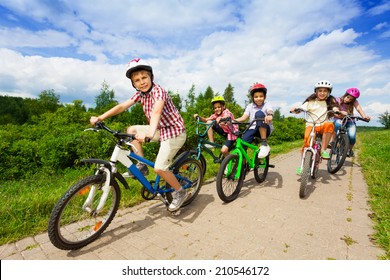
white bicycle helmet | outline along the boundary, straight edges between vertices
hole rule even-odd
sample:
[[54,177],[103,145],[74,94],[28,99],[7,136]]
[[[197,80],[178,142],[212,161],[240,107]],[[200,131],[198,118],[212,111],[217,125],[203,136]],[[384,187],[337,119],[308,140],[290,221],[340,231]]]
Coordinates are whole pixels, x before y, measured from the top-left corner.
[[318,81],[315,85],[314,91],[316,91],[316,89],[321,87],[328,88],[329,90],[329,95],[332,92],[333,86],[329,81],[325,80],[320,80],[322,81]]
[[134,58],[127,64],[126,73],[126,77],[130,79],[131,79],[131,74],[135,72],[135,71],[144,70],[145,70],[151,73],[151,78],[153,82],[153,70],[151,66],[143,60],[139,58]]

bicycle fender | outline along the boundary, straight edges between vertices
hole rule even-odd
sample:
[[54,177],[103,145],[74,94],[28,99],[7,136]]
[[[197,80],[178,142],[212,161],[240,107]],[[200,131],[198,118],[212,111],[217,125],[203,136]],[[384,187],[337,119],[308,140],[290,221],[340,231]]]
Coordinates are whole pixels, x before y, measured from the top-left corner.
[[107,161],[99,159],[81,159],[80,162],[91,163],[97,164],[101,164],[103,165],[110,170],[111,170],[111,164]]
[[192,155],[197,155],[197,151],[195,150],[189,150],[191,151],[186,151],[180,154],[175,160],[171,166],[170,170],[171,169],[175,168],[174,167],[179,165],[185,160]]
[[117,173],[114,173],[115,180],[116,179],[125,187],[123,188],[129,189],[130,189],[130,188],[127,182],[124,177],[120,173],[116,172]]
[[[82,159],[81,162],[97,164],[101,164],[111,171],[112,165],[107,161],[99,159]],[[126,189],[130,189],[130,188],[127,182],[124,178],[120,173],[117,172],[112,175],[114,175],[113,177],[119,181]]]

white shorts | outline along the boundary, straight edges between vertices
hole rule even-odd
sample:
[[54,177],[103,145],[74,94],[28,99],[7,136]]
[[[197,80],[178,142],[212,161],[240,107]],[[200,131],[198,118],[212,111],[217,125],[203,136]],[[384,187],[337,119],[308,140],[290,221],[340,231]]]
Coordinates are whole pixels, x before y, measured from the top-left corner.
[[[177,153],[184,144],[186,140],[186,132],[183,133],[174,138],[170,138],[166,140],[161,142],[159,151],[156,158],[155,163],[155,169],[159,169],[164,171],[168,170],[172,163],[173,159]],[[132,127],[136,129],[137,133],[142,133],[147,134],[149,131],[150,125],[137,125]],[[158,142],[160,137],[160,132],[161,131],[157,130],[154,136],[151,140],[153,142]]]

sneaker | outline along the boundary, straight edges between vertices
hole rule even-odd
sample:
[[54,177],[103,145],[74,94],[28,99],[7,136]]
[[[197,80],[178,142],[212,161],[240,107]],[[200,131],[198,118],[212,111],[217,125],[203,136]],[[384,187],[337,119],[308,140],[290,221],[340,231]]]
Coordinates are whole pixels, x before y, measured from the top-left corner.
[[204,145],[206,148],[213,149],[216,147],[210,144],[206,144]]
[[180,190],[176,191],[173,193],[174,197],[171,203],[168,208],[169,211],[174,211],[178,210],[186,199],[188,195],[186,189],[181,188]]
[[321,157],[324,159],[329,159],[330,157],[329,153],[328,152],[324,150],[324,151],[321,152]]
[[262,145],[260,148],[260,150],[258,154],[258,158],[265,158],[267,155],[268,157],[268,155],[270,151],[270,149],[269,145]]
[[347,153],[347,157],[353,157],[354,156],[354,152],[351,150],[350,149]]
[[[137,163],[136,166],[141,172],[144,176],[147,176],[149,173],[148,166],[145,164],[141,163]],[[121,175],[124,177],[130,178],[134,178],[134,175],[129,171],[124,173]]]
[[302,169],[300,165],[296,170],[296,174],[298,175],[302,175]]

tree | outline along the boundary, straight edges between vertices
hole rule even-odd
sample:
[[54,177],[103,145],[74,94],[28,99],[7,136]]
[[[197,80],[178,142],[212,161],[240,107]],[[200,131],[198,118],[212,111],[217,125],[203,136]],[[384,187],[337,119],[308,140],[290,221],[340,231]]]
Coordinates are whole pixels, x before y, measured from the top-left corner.
[[102,84],[101,90],[99,95],[95,98],[96,107],[95,108],[96,112],[104,112],[116,105],[118,103],[115,99],[114,101],[115,94],[114,90],[110,89],[109,90],[109,85],[104,81]]
[[214,92],[212,88],[210,87],[212,86],[208,86],[203,96],[204,99],[210,99],[211,102],[211,100],[214,96]]
[[223,96],[225,100],[226,103],[229,104],[236,105],[236,102],[234,98],[234,87],[229,83],[224,92]]
[[3,96],[0,95],[0,125],[4,125],[9,123],[16,124],[22,124],[26,122],[28,120],[29,114],[28,108],[25,103],[23,99],[19,97]]
[[182,108],[182,101],[180,95],[177,93],[173,93],[172,91],[168,91],[168,93],[170,96],[175,106],[179,111],[180,112]]
[[195,104],[195,86],[193,83],[188,93],[187,97],[185,101],[185,108],[187,112],[189,108],[193,108]]
[[390,129],[390,115],[388,111],[386,109],[386,112],[380,115],[379,117],[379,121],[383,126],[384,124],[385,129]]
[[61,105],[59,101],[60,99],[60,95],[55,94],[54,88],[50,90],[46,90],[42,91],[39,95],[38,102],[40,107],[43,112],[55,112],[59,107],[60,109]]
[[274,110],[273,122],[274,121],[279,121],[283,119],[285,117],[281,115],[280,108],[278,108]]

